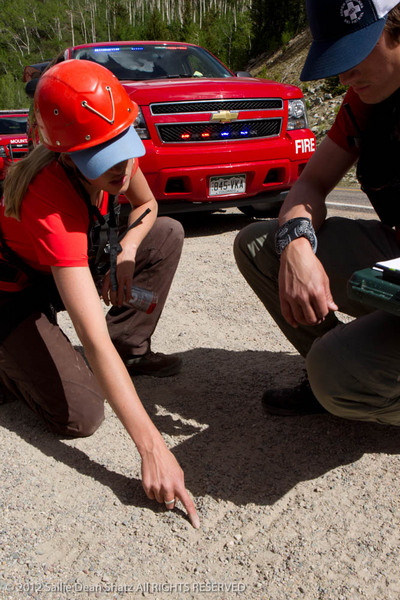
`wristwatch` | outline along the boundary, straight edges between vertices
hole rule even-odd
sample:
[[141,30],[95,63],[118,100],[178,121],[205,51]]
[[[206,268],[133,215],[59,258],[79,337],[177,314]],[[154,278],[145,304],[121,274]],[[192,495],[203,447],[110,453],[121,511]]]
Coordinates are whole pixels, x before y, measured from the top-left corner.
[[278,255],[280,256],[288,244],[294,240],[304,236],[310,243],[315,255],[317,248],[317,238],[310,219],[303,217],[298,217],[289,220],[278,229],[275,235],[275,248]]

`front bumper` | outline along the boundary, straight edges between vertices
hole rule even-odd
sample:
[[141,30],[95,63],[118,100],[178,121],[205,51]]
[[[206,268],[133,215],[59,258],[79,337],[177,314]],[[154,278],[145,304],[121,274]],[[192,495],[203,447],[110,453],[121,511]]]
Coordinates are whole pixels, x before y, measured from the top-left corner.
[[[221,206],[237,206],[251,203],[256,199],[265,201],[289,189],[296,180],[306,164],[306,160],[293,161],[285,160],[260,161],[249,163],[239,163],[227,165],[209,165],[194,167],[186,167],[162,169],[157,172],[145,172],[146,177],[155,196],[160,205],[182,203],[186,205],[206,203],[208,205]],[[244,193],[225,193],[215,196],[210,191],[210,177],[226,177],[240,175],[246,175],[246,189]]]

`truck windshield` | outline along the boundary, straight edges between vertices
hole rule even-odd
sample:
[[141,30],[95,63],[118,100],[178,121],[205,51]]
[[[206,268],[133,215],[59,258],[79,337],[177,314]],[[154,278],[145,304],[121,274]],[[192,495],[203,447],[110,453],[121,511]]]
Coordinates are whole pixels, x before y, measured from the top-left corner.
[[230,77],[234,75],[214,57],[202,48],[182,45],[154,44],[137,45],[129,44],[122,44],[117,46],[101,46],[86,48],[79,48],[72,51],[71,58],[90,60],[105,66],[115,74],[119,80],[142,80],[184,78],[225,78]]
[[11,117],[1,118],[0,116],[0,135],[4,135],[25,134],[26,130],[27,117]]

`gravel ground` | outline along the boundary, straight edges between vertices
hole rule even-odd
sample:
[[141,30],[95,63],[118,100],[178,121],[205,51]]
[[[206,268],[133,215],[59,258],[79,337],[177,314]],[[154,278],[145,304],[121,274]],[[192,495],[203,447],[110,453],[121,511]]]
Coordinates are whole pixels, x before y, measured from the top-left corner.
[[[172,513],[146,499],[141,487],[139,455],[109,406],[105,423],[91,438],[73,440],[55,437],[18,401],[0,407],[0,449],[2,469],[0,547],[0,600],[64,600],[149,598],[153,600],[227,599],[260,600],[396,600],[400,597],[399,560],[399,508],[400,484],[395,475],[399,467],[400,440],[396,428],[349,422],[325,415],[296,418],[265,417],[259,399],[267,386],[290,385],[301,377],[303,364],[237,272],[231,248],[237,231],[251,221],[234,209],[224,213],[185,219],[186,238],[182,259],[164,312],[153,340],[153,350],[179,353],[185,362],[181,375],[167,379],[139,378],[136,385],[146,408],[185,470],[187,486],[196,501],[202,528],[193,530],[179,506]],[[78,343],[67,318],[62,314],[63,329]]]

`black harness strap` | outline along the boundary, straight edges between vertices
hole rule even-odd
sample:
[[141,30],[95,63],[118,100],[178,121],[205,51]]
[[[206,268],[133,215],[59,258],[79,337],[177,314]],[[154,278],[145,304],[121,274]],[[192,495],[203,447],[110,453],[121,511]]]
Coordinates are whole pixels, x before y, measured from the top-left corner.
[[[98,231],[97,238],[98,236],[98,242],[93,249],[96,252],[93,258],[95,266],[96,265],[100,264],[101,260],[104,256],[104,249],[106,248],[109,241],[108,237],[108,226],[106,220],[99,210],[97,206],[91,205],[88,209],[92,222],[89,227],[88,237],[89,255],[90,253],[91,247],[93,244],[92,233],[94,228],[97,227]],[[95,224],[94,216],[97,220],[97,224]]]
[[115,209],[114,205],[115,197],[110,195],[108,201],[108,211],[109,217],[108,224],[109,246],[110,272],[111,291],[117,291],[118,287],[117,276],[117,258],[118,254],[122,249],[118,240],[118,226],[116,220]]
[[118,226],[115,209],[115,197],[110,195],[109,195],[107,211],[108,211],[108,221],[106,222],[96,207],[94,207],[98,220],[101,216],[103,222],[107,227],[106,231],[102,225],[99,236],[106,234],[108,238],[103,247],[101,236],[97,254],[98,261],[100,261],[104,247],[104,252],[108,253],[109,257],[110,281],[112,291],[118,291],[117,270],[117,257],[122,249],[120,242],[130,230],[137,226],[142,220],[151,210],[148,208],[126,229],[124,233],[118,236]]
[[119,236],[118,240],[121,241],[129,231],[138,225],[147,214],[151,212],[151,209],[147,208],[128,228]]

